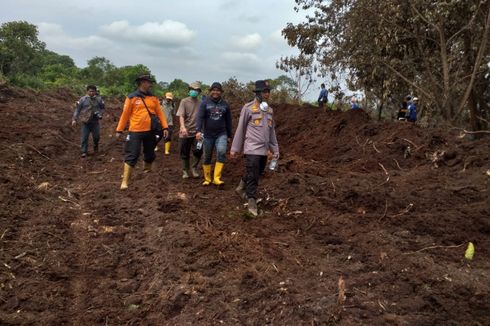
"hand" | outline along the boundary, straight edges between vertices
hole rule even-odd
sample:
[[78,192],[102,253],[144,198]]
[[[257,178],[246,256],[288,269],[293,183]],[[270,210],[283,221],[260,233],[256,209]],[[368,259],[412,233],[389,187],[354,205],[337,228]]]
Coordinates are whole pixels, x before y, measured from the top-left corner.
[[121,138],[122,134],[122,132],[116,132],[116,136],[115,134],[116,140],[119,140]]
[[72,120],[71,125],[72,127],[76,125],[76,121],[74,120]]
[[230,152],[230,155],[231,159],[236,159],[238,157],[238,153],[236,152]]
[[180,129],[180,132],[181,136],[185,137],[188,136],[188,132],[186,128],[184,127]]
[[197,132],[196,134],[196,138],[197,140],[201,140],[202,136],[202,133],[201,132]]
[[166,139],[168,138],[169,133],[167,129],[166,129],[164,130],[163,131],[163,138]]

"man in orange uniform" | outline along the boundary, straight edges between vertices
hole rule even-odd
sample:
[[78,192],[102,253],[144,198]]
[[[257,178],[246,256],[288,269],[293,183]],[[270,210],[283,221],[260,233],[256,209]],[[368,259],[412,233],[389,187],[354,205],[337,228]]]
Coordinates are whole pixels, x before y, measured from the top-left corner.
[[[128,95],[125,101],[122,114],[118,124],[116,137],[119,138],[129,122],[129,132],[126,138],[125,151],[125,158],[123,179],[120,188],[124,190],[128,188],[128,182],[141,151],[141,146],[143,146],[144,160],[144,172],[151,172],[152,164],[156,157],[154,150],[160,140],[168,135],[168,127],[166,119],[160,107],[159,99],[150,92],[155,80],[149,74],[139,76],[136,80],[138,87],[136,91]],[[152,129],[151,116],[156,114],[164,131],[160,133]]]

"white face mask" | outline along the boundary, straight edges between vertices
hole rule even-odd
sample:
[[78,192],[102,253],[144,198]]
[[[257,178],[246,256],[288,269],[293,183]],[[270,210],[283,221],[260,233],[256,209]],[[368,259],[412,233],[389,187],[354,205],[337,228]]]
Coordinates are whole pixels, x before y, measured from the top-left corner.
[[262,101],[259,106],[262,111],[267,112],[269,107],[267,102],[263,101]]

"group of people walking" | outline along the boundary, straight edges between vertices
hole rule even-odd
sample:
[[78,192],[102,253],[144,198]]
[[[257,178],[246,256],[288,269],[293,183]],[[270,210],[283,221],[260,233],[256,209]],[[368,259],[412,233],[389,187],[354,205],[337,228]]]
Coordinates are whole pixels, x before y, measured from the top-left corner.
[[[200,99],[201,85],[197,82],[189,84],[188,96],[181,100],[176,113],[179,123],[179,145],[183,179],[200,177],[199,166],[202,156],[203,186],[215,185],[220,186],[224,184],[222,178],[228,147],[228,142],[232,140],[230,156],[234,160],[242,152],[245,157],[245,172],[235,191],[242,198],[248,201],[248,210],[253,216],[258,216],[257,199],[257,189],[260,177],[264,174],[268,157],[271,153],[275,161],[279,158],[279,149],[276,136],[273,110],[268,104],[271,88],[266,80],[255,81],[254,99],[242,108],[236,130],[233,136],[232,123],[232,116],[229,104],[223,98],[223,89],[220,83],[214,81],[205,100]],[[129,188],[131,175],[143,149],[144,173],[151,172],[159,142],[163,140],[166,155],[170,154],[171,138],[174,127],[173,117],[175,109],[172,93],[166,93],[161,105],[158,98],[152,94],[151,89],[155,81],[150,75],[141,75],[136,80],[137,90],[127,96],[124,103],[123,110],[116,129],[116,137],[121,140],[124,130],[128,131],[125,140],[123,177],[120,188],[124,190]],[[81,122],[82,130],[81,152],[82,158],[87,155],[89,133],[93,134],[94,152],[97,152],[100,135],[99,121],[102,117],[105,109],[103,100],[98,96],[96,86],[87,86],[87,94],[78,101],[72,123]],[[216,161],[213,169],[211,159],[216,151]]]

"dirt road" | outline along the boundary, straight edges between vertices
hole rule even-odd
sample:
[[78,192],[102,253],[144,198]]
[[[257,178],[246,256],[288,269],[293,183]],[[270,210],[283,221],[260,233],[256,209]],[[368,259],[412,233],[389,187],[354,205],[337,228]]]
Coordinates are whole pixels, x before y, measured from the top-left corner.
[[[119,191],[123,144],[111,138],[121,108],[112,103],[103,122],[101,152],[84,160],[79,158],[78,143],[79,131],[68,126],[75,98],[68,92],[61,91],[38,95],[31,92],[2,87],[0,91],[0,227],[0,323],[5,324],[148,325],[226,324],[277,325],[362,324],[377,325],[490,324],[490,204],[489,197],[490,143],[488,139],[470,141],[444,131],[422,129],[406,124],[372,122],[364,112],[321,112],[311,108],[277,106],[278,136],[282,154],[279,173],[269,173],[261,182],[261,215],[255,219],[245,217],[242,203],[232,192],[243,170],[241,160],[225,164],[224,189],[200,187],[200,180],[181,181],[176,141],[168,158],[159,150],[154,172],[143,175],[141,163],[136,170],[128,191]],[[475,242],[476,254],[472,262],[463,260],[467,242]]]

